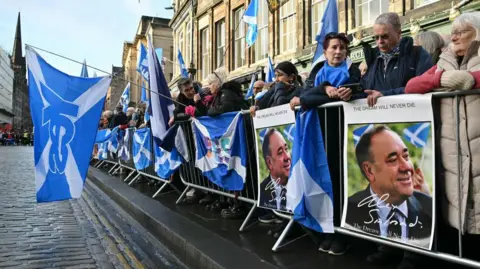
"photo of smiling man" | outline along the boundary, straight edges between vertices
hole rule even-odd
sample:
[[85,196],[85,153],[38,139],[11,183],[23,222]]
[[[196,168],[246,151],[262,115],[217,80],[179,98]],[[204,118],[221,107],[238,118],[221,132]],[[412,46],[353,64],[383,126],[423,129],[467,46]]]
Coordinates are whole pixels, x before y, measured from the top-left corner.
[[285,138],[282,133],[289,129],[282,126],[275,128],[267,128],[259,131],[259,136],[262,156],[264,164],[260,168],[261,181],[259,185],[259,206],[280,211],[287,211],[286,206],[286,187],[291,167],[291,157],[290,150],[292,142]]
[[[421,247],[429,248],[431,243],[433,211],[432,203],[431,172],[426,176],[420,167],[414,168],[414,161],[419,166],[426,162],[424,151],[427,143],[420,148],[411,143],[406,143],[398,133],[404,133],[413,128],[429,128],[430,123],[392,123],[390,124],[372,124],[362,127],[355,125],[349,125],[349,131],[354,142],[348,153],[349,163],[348,173],[349,193],[345,219],[345,226],[366,233]],[[358,137],[358,130],[363,128],[364,132]]]

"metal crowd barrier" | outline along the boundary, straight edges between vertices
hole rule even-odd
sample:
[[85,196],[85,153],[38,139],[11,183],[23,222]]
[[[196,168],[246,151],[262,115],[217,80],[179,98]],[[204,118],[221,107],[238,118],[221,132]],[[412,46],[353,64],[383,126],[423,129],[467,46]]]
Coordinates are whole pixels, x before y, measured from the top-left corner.
[[[247,139],[246,144],[248,152],[247,171],[247,175],[243,190],[238,192],[226,190],[218,186],[202,175],[201,171],[195,167],[195,158],[193,157],[179,169],[181,179],[186,188],[177,201],[177,204],[179,204],[188,191],[192,188],[205,191],[227,197],[236,199],[253,205],[239,230],[244,231],[256,208],[257,202],[258,185],[256,159],[256,154],[255,139],[252,119],[250,116],[248,111],[244,111],[243,113],[245,135]],[[185,133],[190,156],[196,156],[195,151],[195,144],[191,120],[179,122],[176,124],[180,124]]]

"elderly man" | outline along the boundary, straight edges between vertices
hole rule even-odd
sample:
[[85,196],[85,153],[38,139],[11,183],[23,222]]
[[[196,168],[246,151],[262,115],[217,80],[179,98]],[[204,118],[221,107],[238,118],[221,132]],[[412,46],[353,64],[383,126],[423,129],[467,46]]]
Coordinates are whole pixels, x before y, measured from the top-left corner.
[[422,47],[413,45],[413,40],[410,36],[401,38],[401,28],[400,19],[397,13],[391,12],[382,14],[376,19],[373,28],[374,37],[376,41],[377,48],[364,47],[364,52],[366,63],[368,67],[367,73],[363,77],[361,83],[365,93],[361,93],[367,98],[369,106],[375,105],[379,97],[384,96],[395,95],[404,93],[404,88],[409,80],[414,77],[421,75],[432,67],[432,61],[430,55]]

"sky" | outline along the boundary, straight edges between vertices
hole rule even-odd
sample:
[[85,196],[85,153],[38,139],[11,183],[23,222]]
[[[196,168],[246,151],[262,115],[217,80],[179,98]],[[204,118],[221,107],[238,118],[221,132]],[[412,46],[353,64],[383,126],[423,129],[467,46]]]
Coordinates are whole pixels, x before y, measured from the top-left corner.
[[[112,65],[121,66],[123,47],[124,41],[133,41],[140,19],[142,15],[170,18],[173,16],[173,11],[164,9],[171,5],[171,0],[0,0],[0,47],[11,53],[13,46],[18,12],[21,12],[22,37],[24,53],[26,44],[41,48],[81,62],[85,59],[87,64],[111,73]],[[53,66],[62,71],[71,75],[79,76],[81,72],[81,65],[41,51],[36,51]],[[94,71],[101,77],[107,74],[88,68],[89,76],[92,76]]]

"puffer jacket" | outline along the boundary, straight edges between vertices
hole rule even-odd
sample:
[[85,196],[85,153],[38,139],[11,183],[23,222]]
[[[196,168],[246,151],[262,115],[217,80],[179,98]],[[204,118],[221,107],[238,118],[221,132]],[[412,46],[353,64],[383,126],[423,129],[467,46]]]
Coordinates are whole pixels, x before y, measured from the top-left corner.
[[[480,102],[480,95],[470,95],[459,98],[459,130],[460,152],[457,151],[456,133],[457,117],[456,98],[441,98],[439,108],[440,122],[437,136],[440,140],[438,150],[441,156],[441,162],[444,170],[440,180],[442,194],[443,214],[450,226],[461,229],[461,233],[480,234]],[[449,49],[441,54],[439,62],[425,74],[410,81],[406,88],[406,93],[423,93],[431,91],[452,91],[453,89],[441,88],[441,79],[443,71],[462,70],[470,72],[475,79],[474,89],[480,88],[480,41],[474,41],[470,46],[469,50],[460,64],[455,54]],[[461,182],[461,205],[458,201],[458,181],[460,175]],[[461,170],[459,171],[457,156],[461,156]],[[461,223],[459,226],[458,215],[461,211]]]

